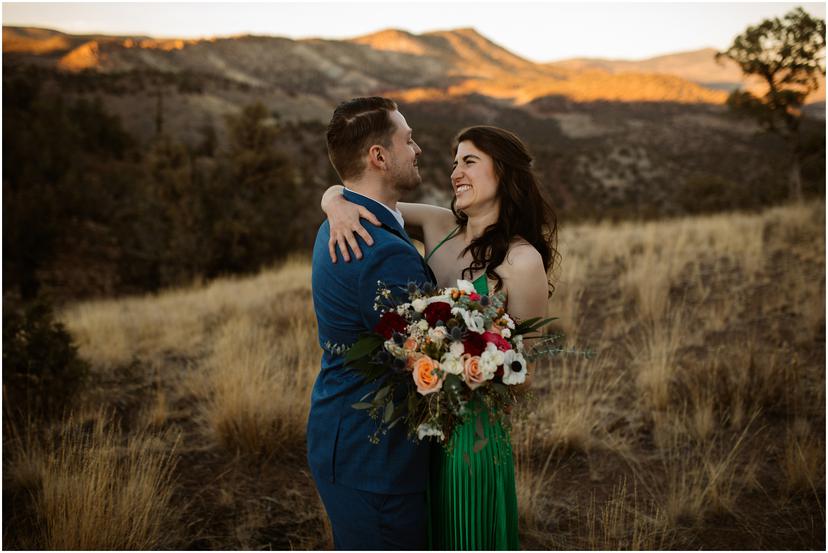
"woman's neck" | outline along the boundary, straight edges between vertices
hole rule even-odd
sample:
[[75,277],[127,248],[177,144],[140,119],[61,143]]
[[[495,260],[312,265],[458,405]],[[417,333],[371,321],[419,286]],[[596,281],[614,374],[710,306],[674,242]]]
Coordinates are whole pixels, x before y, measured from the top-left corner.
[[498,208],[489,210],[481,214],[469,215],[464,230],[464,240],[467,245],[480,237],[489,226],[494,224],[498,221],[499,215],[499,205]]

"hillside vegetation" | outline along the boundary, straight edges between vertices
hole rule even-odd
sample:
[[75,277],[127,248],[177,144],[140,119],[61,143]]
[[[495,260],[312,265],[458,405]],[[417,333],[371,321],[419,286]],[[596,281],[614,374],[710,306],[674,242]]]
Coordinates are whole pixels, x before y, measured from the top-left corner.
[[[596,358],[565,357],[535,365],[533,398],[516,416],[512,435],[516,456],[522,548],[530,549],[825,549],[825,204],[814,202],[808,205],[786,205],[751,214],[736,212],[656,221],[565,225],[559,237],[563,260],[552,276],[557,288],[548,306],[573,347],[598,351]],[[49,425],[33,420],[4,433],[4,548],[91,549],[320,549],[332,547],[323,511],[305,463],[304,434],[310,391],[319,366],[308,259],[294,258],[250,277],[225,278],[148,295],[67,304],[59,314],[90,368],[90,380],[68,414]]]

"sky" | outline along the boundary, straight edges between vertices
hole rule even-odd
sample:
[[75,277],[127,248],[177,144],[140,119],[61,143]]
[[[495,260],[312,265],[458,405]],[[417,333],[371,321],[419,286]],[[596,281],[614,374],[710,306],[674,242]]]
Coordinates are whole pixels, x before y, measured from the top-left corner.
[[536,62],[545,62],[575,57],[596,57],[618,59],[643,59],[659,55],[708,47],[724,49],[748,26],[770,17],[778,17],[799,5],[813,15],[825,19],[825,3],[781,2],[679,2],[675,3],[593,2],[488,2],[484,0],[444,2],[386,2],[330,2],[214,3],[203,2],[77,3],[3,2],[3,25],[43,27],[78,34],[146,35],[159,38],[194,38],[251,34],[300,38],[350,38],[388,28],[396,28],[416,33],[465,27],[472,27],[491,40],[519,55]]

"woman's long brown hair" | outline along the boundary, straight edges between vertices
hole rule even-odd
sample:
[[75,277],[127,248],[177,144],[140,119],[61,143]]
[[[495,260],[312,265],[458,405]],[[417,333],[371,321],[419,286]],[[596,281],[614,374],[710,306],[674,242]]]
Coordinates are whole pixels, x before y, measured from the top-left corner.
[[[475,126],[462,130],[456,137],[453,152],[455,156],[459,143],[469,141],[492,158],[499,183],[497,192],[500,200],[500,212],[497,222],[487,227],[482,234],[463,250],[462,256],[471,251],[473,261],[460,275],[470,279],[474,273],[484,268],[488,277],[496,282],[495,291],[502,289],[502,280],[495,270],[505,259],[509,246],[515,237],[521,237],[531,244],[541,255],[547,275],[555,260],[561,256],[557,250],[557,217],[551,206],[541,193],[536,176],[532,170],[532,158],[523,142],[514,134],[501,128],[490,126]],[[455,209],[455,200],[452,200],[451,208],[459,225],[464,228],[469,219],[464,213]],[[549,282],[550,296],[555,287]]]

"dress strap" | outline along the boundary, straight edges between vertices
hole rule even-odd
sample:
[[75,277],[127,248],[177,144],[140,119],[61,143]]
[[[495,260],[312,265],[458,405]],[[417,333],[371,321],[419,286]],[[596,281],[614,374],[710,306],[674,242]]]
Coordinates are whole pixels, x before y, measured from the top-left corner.
[[432,255],[447,241],[452,238],[457,234],[461,227],[459,225],[454,229],[434,247],[430,253],[426,256],[425,261],[427,263]]

